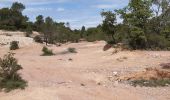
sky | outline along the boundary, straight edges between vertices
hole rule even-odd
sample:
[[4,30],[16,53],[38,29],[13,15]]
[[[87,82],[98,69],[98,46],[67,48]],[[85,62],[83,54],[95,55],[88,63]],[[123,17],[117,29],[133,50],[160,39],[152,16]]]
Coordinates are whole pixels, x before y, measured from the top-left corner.
[[[0,0],[0,8],[6,7],[10,7],[11,6],[13,2],[19,2],[23,3],[26,7],[26,8],[23,12],[23,14],[28,16],[31,21],[35,21],[36,16],[41,15],[42,15],[45,17],[49,16],[53,18],[55,21],[60,22],[69,22],[72,29],[80,29],[83,25],[87,27],[94,27],[102,23],[102,18],[100,14],[103,8],[105,11],[110,10],[114,11],[114,9],[119,9],[124,7],[128,4],[129,0]],[[118,17],[118,22],[120,22],[121,21]]]

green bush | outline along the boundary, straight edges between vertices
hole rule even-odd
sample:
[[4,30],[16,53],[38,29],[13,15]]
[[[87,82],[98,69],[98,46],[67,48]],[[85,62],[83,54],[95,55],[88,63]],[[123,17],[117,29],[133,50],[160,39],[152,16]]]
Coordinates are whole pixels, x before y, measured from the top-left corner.
[[159,80],[137,80],[131,81],[132,86],[140,86],[151,87],[155,87],[162,86],[162,87],[170,85],[170,79],[161,79]]
[[129,46],[133,49],[145,49],[146,47],[147,39],[143,31],[144,30],[142,30],[139,28],[136,27],[132,29],[130,34],[129,41]]
[[44,46],[42,50],[43,53],[42,56],[50,56],[54,55],[53,51],[48,49],[48,48]]
[[68,52],[73,53],[77,53],[76,49],[74,48],[68,48]]
[[27,86],[27,82],[21,78],[19,74],[17,72],[22,69],[21,65],[19,65],[17,60],[13,57],[15,55],[12,53],[10,53],[6,55],[5,54],[4,58],[0,58],[0,78],[1,76],[0,85],[0,89],[5,89],[6,92],[8,92],[14,89],[23,89]]
[[43,41],[41,37],[37,35],[37,36],[34,37],[34,41],[38,43],[43,43]]
[[10,44],[10,50],[14,50],[19,49],[19,44],[18,46],[19,42],[17,41],[12,41]]
[[152,49],[153,50],[166,50],[167,48],[167,51],[169,46],[170,48],[170,41],[166,40],[167,39],[163,36],[155,34],[151,34],[149,35],[148,36],[148,48]]

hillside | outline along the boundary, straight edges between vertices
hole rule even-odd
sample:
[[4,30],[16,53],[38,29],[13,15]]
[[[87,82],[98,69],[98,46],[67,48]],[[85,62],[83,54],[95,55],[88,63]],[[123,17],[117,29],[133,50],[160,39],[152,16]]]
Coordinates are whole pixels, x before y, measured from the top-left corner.
[[[22,47],[29,45],[33,43],[33,38],[27,37],[25,37],[25,33],[20,31],[8,31],[0,30],[0,45],[3,46],[9,47],[10,42],[14,41],[18,41],[21,48]],[[39,34],[38,32],[32,32],[34,33],[30,36],[33,37]]]

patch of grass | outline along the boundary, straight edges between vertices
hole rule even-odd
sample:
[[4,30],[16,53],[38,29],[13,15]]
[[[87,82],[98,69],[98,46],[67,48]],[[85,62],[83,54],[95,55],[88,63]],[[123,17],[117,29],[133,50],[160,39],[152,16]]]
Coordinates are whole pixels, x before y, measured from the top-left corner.
[[27,87],[27,82],[26,81],[21,79],[19,80],[5,79],[4,79],[0,81],[0,89],[4,89],[5,92],[10,92],[11,90],[18,89],[25,89],[26,85]]
[[43,53],[42,56],[50,56],[55,55],[52,50],[50,50],[46,47],[44,46],[42,50]]
[[74,48],[68,48],[68,52],[73,53],[77,53],[76,49]]
[[139,86],[144,87],[142,86],[147,87],[162,87],[170,85],[170,79],[161,79],[159,80],[136,80],[129,82],[133,85],[131,86],[136,86],[134,87]]

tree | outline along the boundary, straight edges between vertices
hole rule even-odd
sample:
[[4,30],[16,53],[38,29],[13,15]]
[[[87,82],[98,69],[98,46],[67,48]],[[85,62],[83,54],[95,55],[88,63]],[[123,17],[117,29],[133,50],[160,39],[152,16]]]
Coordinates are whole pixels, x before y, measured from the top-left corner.
[[43,27],[44,23],[44,19],[42,15],[38,15],[36,18],[36,20],[34,24],[35,24],[35,28],[37,28],[35,30],[39,32],[42,32]]
[[10,9],[8,8],[4,8],[0,9],[0,27],[1,29],[14,30],[26,29],[27,21],[28,21],[28,17],[22,15],[22,11],[26,8],[25,7],[23,4],[17,2],[13,3],[13,4]]
[[54,35],[53,37],[55,29],[55,25],[53,19],[50,17],[48,17],[45,19],[45,23],[43,29],[44,36],[44,40],[45,40],[47,46],[47,43],[54,43]]
[[12,12],[13,11],[16,11],[21,13],[25,8],[25,7],[22,3],[14,2],[11,7]]
[[131,0],[129,4],[129,5],[128,9],[130,13],[127,13],[129,25],[137,27],[143,29],[145,31],[146,31],[146,27],[145,27],[149,20],[150,17],[151,19],[152,15],[152,11],[150,9],[151,4],[150,1],[146,0]]
[[101,14],[104,19],[102,24],[102,28],[105,33],[106,31],[106,34],[111,35],[113,43],[114,41],[115,43],[115,39],[114,37],[116,30],[115,28],[116,24],[115,26],[116,22],[116,14],[114,14],[114,13],[110,11],[105,11],[107,12],[103,11]]
[[82,26],[81,31],[81,36],[80,34],[81,38],[83,38],[84,35],[86,30],[85,26]]

